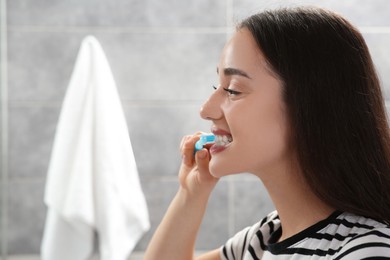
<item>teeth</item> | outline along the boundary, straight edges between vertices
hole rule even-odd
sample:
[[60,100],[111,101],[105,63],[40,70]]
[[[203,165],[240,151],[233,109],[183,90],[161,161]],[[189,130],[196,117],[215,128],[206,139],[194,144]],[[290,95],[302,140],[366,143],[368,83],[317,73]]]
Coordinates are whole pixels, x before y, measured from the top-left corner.
[[217,135],[215,139],[215,145],[218,146],[225,146],[232,142],[232,138],[231,136],[227,136],[225,135],[221,136]]

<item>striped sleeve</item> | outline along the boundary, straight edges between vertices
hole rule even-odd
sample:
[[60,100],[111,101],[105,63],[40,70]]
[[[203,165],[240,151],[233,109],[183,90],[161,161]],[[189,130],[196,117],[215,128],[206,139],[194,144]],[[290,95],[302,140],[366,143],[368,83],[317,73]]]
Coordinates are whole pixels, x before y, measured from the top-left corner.
[[334,259],[337,260],[345,260],[368,259],[387,259],[390,255],[390,228],[377,228],[379,229],[374,229],[364,234],[357,236],[350,240],[348,242],[337,255]]

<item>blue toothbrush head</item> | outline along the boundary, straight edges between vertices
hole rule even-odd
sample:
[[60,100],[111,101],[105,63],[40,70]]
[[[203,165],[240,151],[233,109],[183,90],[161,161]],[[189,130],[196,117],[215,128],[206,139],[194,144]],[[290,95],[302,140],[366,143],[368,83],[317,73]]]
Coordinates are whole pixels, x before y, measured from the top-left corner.
[[201,138],[196,142],[195,147],[195,152],[196,152],[202,149],[205,144],[214,142],[215,140],[215,135],[213,134],[203,134],[199,137]]

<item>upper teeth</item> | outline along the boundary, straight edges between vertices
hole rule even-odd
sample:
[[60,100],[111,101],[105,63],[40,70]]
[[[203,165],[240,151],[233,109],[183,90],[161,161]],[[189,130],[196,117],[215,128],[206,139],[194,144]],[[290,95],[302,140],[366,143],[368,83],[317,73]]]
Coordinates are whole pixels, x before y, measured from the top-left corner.
[[230,143],[231,141],[232,143],[232,137],[230,136],[222,135],[224,136],[217,135],[215,139],[215,145],[220,146],[224,146]]

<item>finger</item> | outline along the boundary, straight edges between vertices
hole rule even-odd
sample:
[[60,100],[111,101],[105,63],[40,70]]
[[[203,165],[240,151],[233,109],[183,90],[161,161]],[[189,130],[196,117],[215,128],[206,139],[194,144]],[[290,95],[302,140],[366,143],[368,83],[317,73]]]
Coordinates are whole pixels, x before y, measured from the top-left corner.
[[192,166],[194,162],[193,153],[194,155],[194,147],[197,140],[199,140],[199,136],[195,136],[197,135],[193,136],[190,136],[184,140],[181,150],[181,151],[183,162],[186,166],[192,167]]
[[202,178],[206,177],[207,178],[213,178],[210,173],[209,170],[209,166],[210,156],[208,150],[204,148],[204,149],[198,151],[195,156],[195,159],[198,170]]
[[180,144],[180,151],[182,151],[184,144],[191,136],[189,135],[187,135],[183,137]]

